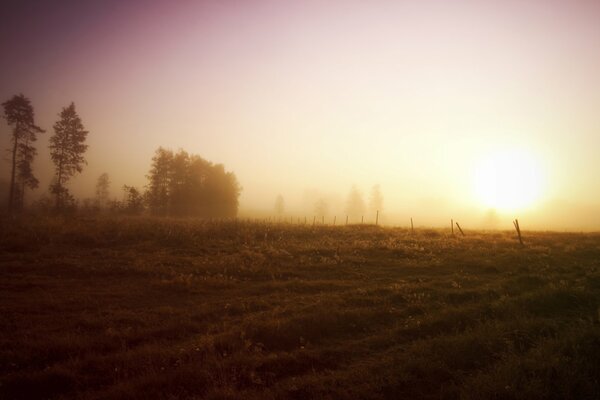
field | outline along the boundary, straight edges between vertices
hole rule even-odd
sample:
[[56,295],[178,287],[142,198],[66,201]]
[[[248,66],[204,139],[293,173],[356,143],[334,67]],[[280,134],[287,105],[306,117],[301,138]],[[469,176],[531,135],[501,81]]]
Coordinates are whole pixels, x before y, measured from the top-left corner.
[[465,237],[453,236],[446,230],[411,230],[370,226],[319,227],[236,222],[216,222],[127,218],[76,219],[42,218],[0,221],[0,399],[188,399],[311,399],[600,399],[600,234],[523,232],[526,245],[520,246],[513,232],[467,232]]

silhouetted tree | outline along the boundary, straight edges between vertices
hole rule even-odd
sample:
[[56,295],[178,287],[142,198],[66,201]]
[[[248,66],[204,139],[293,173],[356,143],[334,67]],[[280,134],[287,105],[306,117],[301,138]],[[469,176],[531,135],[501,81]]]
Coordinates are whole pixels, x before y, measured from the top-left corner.
[[124,196],[124,211],[129,214],[140,214],[143,210],[143,197],[140,191],[136,188],[132,186],[125,185],[123,186]]
[[108,204],[110,193],[110,181],[108,173],[102,173],[98,178],[96,185],[96,201],[99,208],[105,208]]
[[371,192],[369,203],[369,211],[373,214],[375,214],[378,210],[380,213],[383,209],[383,197],[381,193],[380,187],[381,186],[377,184],[372,187]]
[[204,188],[208,214],[203,216],[226,217],[233,217],[237,215],[238,207],[238,201],[240,189],[236,176],[230,172],[226,172],[222,164],[217,164],[211,166]]
[[190,157],[188,153],[182,150],[172,156],[169,171],[170,174],[169,179],[168,194],[169,192],[169,213],[173,215],[189,215],[192,206],[191,201],[190,190],[191,181],[190,183],[189,171]]
[[209,208],[210,196],[206,189],[206,186],[210,176],[212,167],[212,163],[196,155],[192,155],[189,160],[188,171],[188,193],[190,204],[190,215],[201,216],[210,216],[211,212]]
[[280,216],[284,213],[285,209],[285,203],[282,195],[280,193],[276,198],[274,208],[277,215]]
[[11,139],[12,149],[8,150],[11,152],[11,176],[9,188],[8,205],[9,212],[21,208],[24,201],[24,194],[25,188],[35,189],[38,185],[38,181],[33,174],[31,164],[37,152],[33,144],[37,139],[37,134],[46,132],[34,123],[34,112],[29,99],[22,94],[13,96],[10,100],[3,103],[4,112],[4,116],[9,126],[12,127]]
[[65,185],[74,174],[82,171],[83,166],[86,162],[83,155],[88,146],[84,143],[89,132],[85,130],[80,118],[75,109],[74,103],[64,108],[59,115],[60,119],[54,124],[54,134],[50,139],[51,158],[55,165],[56,172],[54,181],[51,185],[50,190],[55,196],[56,201],[55,206],[57,210],[61,210],[67,200],[72,198],[69,193]]
[[237,214],[240,187],[234,174],[230,172],[226,172],[223,165],[219,164],[215,165],[195,155],[190,155],[182,150],[175,154],[171,151],[161,147],[155,153],[150,171],[148,175],[149,183],[147,187],[146,200],[152,213],[162,215],[191,215],[205,217],[231,217]]
[[35,156],[37,155],[37,150],[30,143],[27,138],[24,142],[19,144],[17,167],[17,171],[16,186],[14,196],[14,201],[15,209],[23,209],[25,198],[25,188],[34,189],[39,186],[39,182],[33,174],[32,167],[31,165]]
[[362,194],[355,185],[350,190],[347,200],[346,205],[346,213],[352,221],[356,221],[364,215],[366,207],[363,198]]
[[166,215],[168,212],[170,189],[171,172],[173,156],[172,151],[159,147],[156,151],[152,159],[152,163],[150,171],[147,176],[149,180],[148,188],[146,194],[147,202],[151,212],[160,215]]

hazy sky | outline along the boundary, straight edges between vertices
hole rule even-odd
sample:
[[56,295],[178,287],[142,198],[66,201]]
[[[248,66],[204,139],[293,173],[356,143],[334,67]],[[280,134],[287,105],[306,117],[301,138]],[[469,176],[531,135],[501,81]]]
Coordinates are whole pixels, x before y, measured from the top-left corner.
[[[403,221],[412,216],[426,224],[439,225],[454,215],[474,225],[484,219],[489,207],[477,194],[477,174],[498,151],[523,153],[527,165],[535,165],[539,189],[536,199],[525,209],[510,210],[510,218],[500,218],[503,228],[517,215],[539,228],[600,228],[600,1],[335,1],[241,1],[18,1],[3,4],[0,20],[0,96],[3,101],[20,92],[31,98],[39,124],[48,131],[40,140],[36,172],[42,183],[34,195],[46,192],[52,172],[46,144],[60,109],[73,100],[89,133],[88,165],[83,174],[73,180],[74,192],[81,197],[92,197],[96,178],[104,171],[112,177],[114,195],[122,184],[143,186],[153,152],[160,145],[201,155],[234,171],[243,187],[240,208],[272,210],[277,193],[283,194],[289,210],[302,215],[317,192],[329,199],[333,214],[343,207],[343,200],[354,183],[367,195],[372,185],[381,184],[387,217]],[[0,146],[8,148],[8,129],[2,121]],[[4,161],[1,175],[7,178],[9,163]]]

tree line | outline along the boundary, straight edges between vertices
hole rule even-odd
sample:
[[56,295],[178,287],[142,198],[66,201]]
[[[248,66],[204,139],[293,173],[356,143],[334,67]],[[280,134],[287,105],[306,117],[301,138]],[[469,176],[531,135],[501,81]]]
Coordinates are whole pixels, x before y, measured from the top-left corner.
[[234,173],[226,171],[222,164],[214,164],[196,155],[190,154],[182,150],[176,153],[160,147],[156,151],[147,177],[149,181],[145,195],[145,199],[150,211],[154,214],[161,215],[210,217],[233,217],[237,215],[238,207],[238,199],[241,189]]
[[[144,191],[129,185],[123,185],[123,201],[110,200],[110,178],[105,172],[98,178],[94,201],[85,200],[80,207],[86,210],[102,210],[122,213],[137,214],[147,211],[154,215],[161,215],[209,217],[232,217],[237,215],[239,194],[241,189],[234,173],[226,171],[222,164],[215,164],[200,157],[181,150],[176,153],[160,147],[155,152],[148,175],[148,183]],[[54,133],[50,138],[49,150],[54,167],[54,177],[48,189],[53,202],[43,201],[42,209],[59,212],[75,209],[77,202],[69,191],[67,184],[73,176],[81,172],[87,163],[84,156],[88,146],[85,142],[88,134],[72,102],[59,113],[59,118],[53,126]],[[10,129],[10,144],[11,164],[7,206],[9,213],[22,211],[25,204],[25,191],[35,189],[40,185],[31,168],[37,152],[35,145],[38,135],[46,131],[35,124],[34,111],[29,99],[20,94],[2,103],[5,118]]]
[[[369,215],[371,217],[383,211],[383,194],[382,196],[380,185],[377,184],[371,187],[369,202],[365,202],[363,194],[356,185],[352,186],[346,198],[343,210],[337,210],[340,211],[339,217],[346,216],[351,224],[362,220]],[[332,216],[332,211],[328,199],[320,195],[312,196],[311,209],[304,209],[316,218],[323,218]],[[285,201],[282,195],[278,194],[275,199],[274,206],[275,215],[281,219],[285,213]]]

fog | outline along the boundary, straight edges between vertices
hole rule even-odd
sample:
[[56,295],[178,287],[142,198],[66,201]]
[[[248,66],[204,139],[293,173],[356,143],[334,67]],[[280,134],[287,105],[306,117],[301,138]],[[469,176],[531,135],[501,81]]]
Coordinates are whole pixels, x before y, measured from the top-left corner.
[[[79,199],[94,197],[97,178],[104,172],[111,177],[111,197],[121,199],[123,185],[145,188],[153,154],[159,146],[193,153],[233,171],[242,188],[239,200],[240,218],[276,218],[299,222],[324,219],[326,223],[345,223],[349,194],[354,186],[364,200],[364,222],[374,222],[376,211],[369,206],[373,186],[380,185],[380,224],[414,226],[449,227],[451,218],[468,228],[511,229],[513,218],[519,218],[522,229],[555,230],[600,230],[600,73],[600,4],[592,1],[483,2],[430,0],[419,2],[374,1],[289,2],[283,1],[214,2],[104,2],[95,5],[63,0],[46,5],[27,1],[8,3],[0,25],[0,50],[4,56],[0,72],[0,101],[23,92],[35,109],[35,122],[47,131],[39,136],[33,170],[41,185],[25,195],[29,202],[46,195],[54,173],[47,145],[60,111],[73,100],[88,134],[87,166],[69,182],[69,190]],[[514,207],[482,201],[476,175],[498,149],[517,149],[540,170],[534,181],[539,190],[527,203]],[[534,183],[518,182],[529,167],[518,167],[510,185],[493,189],[518,195]],[[10,148],[10,129],[4,121],[0,122],[0,149]],[[6,152],[0,179],[9,181],[10,163]],[[274,207],[279,194],[284,200],[283,211]],[[508,166],[495,165],[501,172]]]

